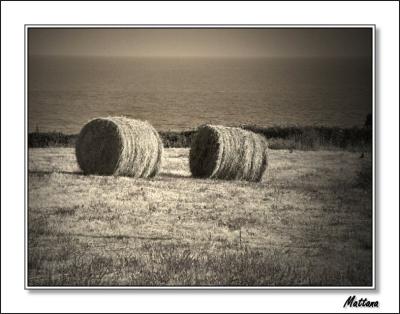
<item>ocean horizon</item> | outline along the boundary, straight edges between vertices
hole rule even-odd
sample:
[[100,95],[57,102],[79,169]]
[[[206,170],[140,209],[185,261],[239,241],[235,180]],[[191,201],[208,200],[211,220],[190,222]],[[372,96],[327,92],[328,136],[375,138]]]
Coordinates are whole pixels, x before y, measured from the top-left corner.
[[234,58],[210,58],[186,57],[180,58],[134,57],[30,56],[28,63],[28,102],[29,132],[37,131],[46,132],[56,131],[75,135],[87,121],[95,117],[121,115],[149,121],[159,131],[176,131],[189,130],[206,123],[229,125],[255,124],[260,126],[293,125],[305,126],[313,125],[347,127],[362,126],[368,113],[372,112],[372,58]]

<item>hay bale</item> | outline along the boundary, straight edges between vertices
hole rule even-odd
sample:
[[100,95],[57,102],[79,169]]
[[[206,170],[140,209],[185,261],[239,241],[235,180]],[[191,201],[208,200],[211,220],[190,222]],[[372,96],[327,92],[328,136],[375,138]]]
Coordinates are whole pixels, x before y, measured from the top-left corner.
[[268,147],[266,139],[260,135],[238,128],[209,125],[205,125],[198,128],[197,134],[191,146],[189,160],[191,173],[194,177],[207,178],[214,178],[232,180],[232,179],[254,181],[261,181],[268,164]]
[[156,130],[147,122],[131,119],[124,117],[108,117],[106,118],[97,118],[90,121],[83,127],[78,137],[76,145],[76,155],[78,163],[83,172],[87,174],[116,175],[138,177],[153,177],[160,171],[163,148],[162,142]]

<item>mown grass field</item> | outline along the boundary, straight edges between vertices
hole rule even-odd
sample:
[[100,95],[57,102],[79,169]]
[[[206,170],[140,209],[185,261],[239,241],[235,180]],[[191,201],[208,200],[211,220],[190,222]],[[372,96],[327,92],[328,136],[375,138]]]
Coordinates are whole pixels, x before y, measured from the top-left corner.
[[347,151],[307,151],[271,150],[269,169],[262,183],[195,179],[190,176],[187,148],[165,148],[162,173],[153,179],[135,179],[124,177],[82,175],[77,167],[73,148],[29,148],[28,263],[28,285],[33,286],[178,286],[186,285],[219,286],[361,286],[372,284],[372,203],[371,178],[371,156]]

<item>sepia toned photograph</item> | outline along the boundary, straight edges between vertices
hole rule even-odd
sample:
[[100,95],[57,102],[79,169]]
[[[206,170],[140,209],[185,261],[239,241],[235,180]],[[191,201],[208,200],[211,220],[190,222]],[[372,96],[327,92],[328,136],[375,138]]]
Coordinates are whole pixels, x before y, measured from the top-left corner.
[[316,289],[375,288],[375,136],[375,26],[340,25],[322,26],[117,26],[67,26],[25,25],[26,206],[25,219],[26,289],[72,288],[261,288],[311,288]]

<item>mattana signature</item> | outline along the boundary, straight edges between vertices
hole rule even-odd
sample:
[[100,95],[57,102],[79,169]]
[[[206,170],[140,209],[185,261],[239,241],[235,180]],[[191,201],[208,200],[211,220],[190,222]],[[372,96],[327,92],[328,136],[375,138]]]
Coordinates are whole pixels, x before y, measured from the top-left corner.
[[351,296],[349,296],[343,306],[344,308],[348,306],[351,307],[379,307],[379,302],[377,301],[370,301],[366,298],[362,298],[358,300],[357,300],[355,295]]

